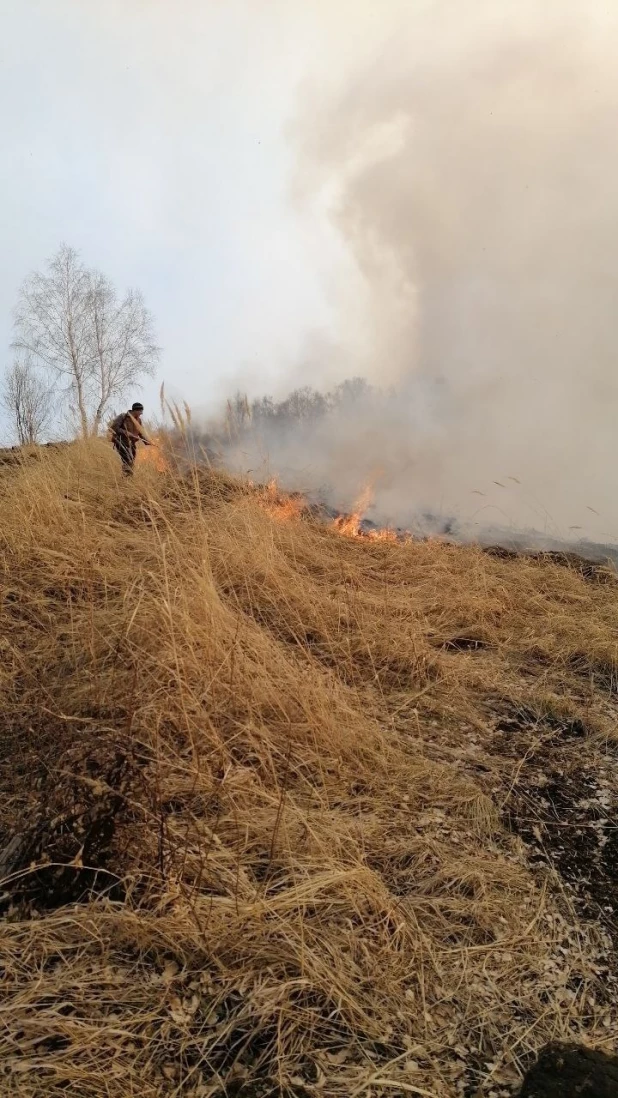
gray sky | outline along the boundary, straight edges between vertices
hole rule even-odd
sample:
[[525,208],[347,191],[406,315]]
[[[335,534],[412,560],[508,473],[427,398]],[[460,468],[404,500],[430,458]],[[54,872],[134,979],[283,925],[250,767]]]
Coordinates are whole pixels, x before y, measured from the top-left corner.
[[207,402],[219,379],[254,372],[269,386],[300,356],[306,335],[330,329],[333,315],[327,287],[329,270],[342,261],[343,251],[327,222],[296,211],[289,199],[294,153],[284,130],[295,111],[301,84],[328,66],[330,30],[322,18],[326,5],[283,0],[103,0],[4,0],[0,5],[0,123],[3,139],[3,167],[0,192],[5,237],[0,278],[0,334],[6,348],[11,338],[11,313],[19,285],[31,269],[40,267],[63,240],[80,250],[85,261],[106,271],[120,287],[138,285],[155,315],[163,356],[158,383],[147,387],[145,396],[154,398],[160,380],[193,403]]

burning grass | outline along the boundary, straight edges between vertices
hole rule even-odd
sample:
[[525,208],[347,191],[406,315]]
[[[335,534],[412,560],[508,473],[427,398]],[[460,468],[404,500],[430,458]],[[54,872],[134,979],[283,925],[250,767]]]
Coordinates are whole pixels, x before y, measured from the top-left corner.
[[[612,1047],[618,1035],[611,947],[617,896],[611,820],[616,803],[618,590],[551,562],[497,559],[473,548],[339,536],[271,488],[257,491],[222,474],[195,472],[181,479],[146,465],[124,484],[108,451],[76,447],[0,477],[0,523],[4,558],[0,690],[3,713],[1,847],[18,836],[3,889],[1,1087],[20,1098],[60,1095],[311,1096],[512,1094],[532,1053],[552,1038]],[[590,844],[585,868],[568,856],[584,835]]]

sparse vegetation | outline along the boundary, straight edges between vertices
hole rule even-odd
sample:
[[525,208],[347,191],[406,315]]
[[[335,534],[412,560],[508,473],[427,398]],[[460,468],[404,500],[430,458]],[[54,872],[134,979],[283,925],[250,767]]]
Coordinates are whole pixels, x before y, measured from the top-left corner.
[[341,535],[278,495],[211,470],[160,473],[145,463],[132,483],[121,483],[113,454],[95,439],[0,472],[0,527],[3,551],[0,698],[3,713],[0,851],[4,849],[0,1090],[17,1098],[235,1095],[414,1096],[513,1095],[534,1051],[556,1038],[610,1049],[618,1037],[615,961],[618,849],[612,823],[618,801],[618,588],[610,572],[577,569],[548,559],[506,559],[437,541],[397,543]]

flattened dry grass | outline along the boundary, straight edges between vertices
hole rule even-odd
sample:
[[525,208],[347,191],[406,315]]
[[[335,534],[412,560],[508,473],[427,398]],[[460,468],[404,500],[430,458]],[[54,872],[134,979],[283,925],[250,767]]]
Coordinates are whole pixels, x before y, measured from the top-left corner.
[[[15,1096],[296,1095],[408,1094],[450,1098],[473,1086],[485,1094],[513,1093],[530,1054],[552,1038],[572,1038],[610,1047],[618,1036],[618,1015],[607,994],[608,930],[579,916],[575,900],[552,870],[531,870],[525,846],[506,826],[508,805],[531,756],[552,737],[564,771],[611,756],[616,745],[617,589],[544,562],[496,560],[478,550],[430,542],[399,545],[341,536],[219,473],[195,471],[183,479],[142,468],[132,483],[120,483],[112,454],[97,445],[76,447],[0,477],[3,602],[0,695],[4,725],[0,827],[5,839],[33,828],[40,840],[33,860],[7,881],[1,952],[0,1088]],[[525,714],[526,744],[501,746],[499,724]],[[583,731],[576,743],[559,741],[578,721]]]

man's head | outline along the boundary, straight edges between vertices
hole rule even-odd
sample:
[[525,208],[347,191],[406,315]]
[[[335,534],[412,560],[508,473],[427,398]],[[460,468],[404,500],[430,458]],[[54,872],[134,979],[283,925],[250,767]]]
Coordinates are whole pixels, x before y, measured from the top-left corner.
[[132,405],[131,414],[137,419],[141,419],[142,413],[143,415],[144,408],[142,404],[137,402]]

